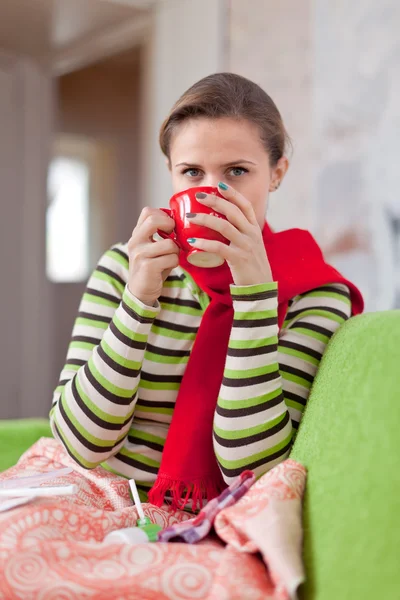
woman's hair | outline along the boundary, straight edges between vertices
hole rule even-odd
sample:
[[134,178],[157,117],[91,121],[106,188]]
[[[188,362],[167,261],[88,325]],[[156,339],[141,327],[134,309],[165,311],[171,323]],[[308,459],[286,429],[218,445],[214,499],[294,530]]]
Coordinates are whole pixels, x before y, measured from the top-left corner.
[[243,77],[233,73],[218,73],[203,78],[188,89],[175,104],[161,127],[159,139],[161,150],[169,160],[172,134],[180,124],[189,119],[203,117],[216,119],[224,117],[234,118],[239,120],[244,119],[254,124],[258,127],[261,139],[268,153],[271,166],[275,166],[279,159],[284,155],[286,146],[290,144],[290,139],[287,133],[280,113],[270,96],[259,86],[253,82]]

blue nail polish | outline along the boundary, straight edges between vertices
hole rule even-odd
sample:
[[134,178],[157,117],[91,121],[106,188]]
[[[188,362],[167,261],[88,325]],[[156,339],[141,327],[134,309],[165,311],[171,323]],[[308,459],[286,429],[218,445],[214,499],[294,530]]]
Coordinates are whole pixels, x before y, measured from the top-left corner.
[[192,244],[196,242],[196,238],[188,238],[187,241],[189,244]]
[[186,217],[189,219],[194,218],[197,216],[197,213],[186,213]]
[[223,182],[219,182],[218,185],[219,188],[226,191],[227,189],[228,191],[228,186],[224,183]]

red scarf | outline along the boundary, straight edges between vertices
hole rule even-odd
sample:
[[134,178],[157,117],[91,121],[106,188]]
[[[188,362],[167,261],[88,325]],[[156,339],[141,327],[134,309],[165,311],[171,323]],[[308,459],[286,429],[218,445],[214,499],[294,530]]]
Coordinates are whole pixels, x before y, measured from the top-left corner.
[[[213,419],[223,375],[233,318],[232,300],[229,285],[233,282],[230,270],[226,264],[211,270],[190,265],[181,253],[180,264],[193,278],[199,287],[210,296],[211,301],[204,313],[178,394],[171,424],[168,433],[157,479],[149,494],[149,502],[161,506],[168,491],[172,497],[171,509],[182,508],[191,498],[194,508],[201,505],[204,498],[210,500],[219,494],[226,486],[222,478],[213,449]],[[266,222],[263,232],[263,238],[274,281],[278,283],[278,324],[281,329],[287,312],[289,300],[298,295],[327,284],[342,283],[350,287],[353,316],[363,311],[363,299],[358,289],[324,260],[321,250],[310,233],[304,230],[294,229],[273,233]]]

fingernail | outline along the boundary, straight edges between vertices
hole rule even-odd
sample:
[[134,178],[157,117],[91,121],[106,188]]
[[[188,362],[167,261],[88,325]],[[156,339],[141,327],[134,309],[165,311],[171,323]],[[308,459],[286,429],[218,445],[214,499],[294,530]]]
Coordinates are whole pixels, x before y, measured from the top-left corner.
[[219,182],[218,185],[218,187],[222,189],[223,190],[228,190],[228,186],[224,183],[223,182]]
[[187,241],[189,244],[192,244],[196,242],[196,238],[188,238]]
[[205,199],[207,196],[207,194],[203,192],[199,192],[197,193],[196,194],[196,198],[202,200],[200,199]]
[[186,213],[186,217],[190,219],[191,218],[193,218],[197,216],[197,213]]

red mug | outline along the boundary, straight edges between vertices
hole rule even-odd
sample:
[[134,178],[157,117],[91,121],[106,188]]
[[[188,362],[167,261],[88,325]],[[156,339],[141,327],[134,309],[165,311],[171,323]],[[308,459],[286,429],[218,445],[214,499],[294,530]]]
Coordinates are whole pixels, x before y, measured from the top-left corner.
[[223,236],[219,233],[207,227],[192,223],[186,216],[187,213],[205,213],[214,215],[226,220],[226,216],[216,212],[211,208],[200,203],[196,198],[197,193],[202,192],[222,197],[218,189],[213,187],[193,187],[178,193],[171,197],[169,204],[170,208],[162,208],[162,210],[175,221],[175,227],[173,232],[169,234],[159,230],[158,233],[164,239],[170,238],[174,241],[185,255],[188,262],[195,266],[207,268],[218,267],[224,263],[224,259],[214,253],[206,252],[200,249],[194,248],[186,241],[191,238],[200,238],[219,241],[228,245],[230,242]]

